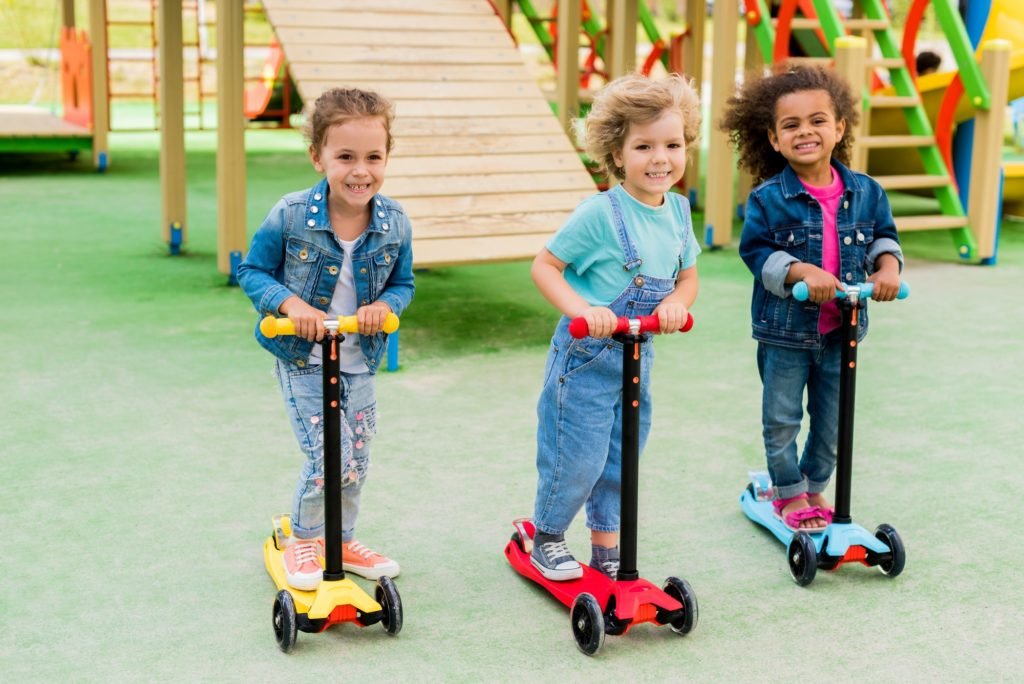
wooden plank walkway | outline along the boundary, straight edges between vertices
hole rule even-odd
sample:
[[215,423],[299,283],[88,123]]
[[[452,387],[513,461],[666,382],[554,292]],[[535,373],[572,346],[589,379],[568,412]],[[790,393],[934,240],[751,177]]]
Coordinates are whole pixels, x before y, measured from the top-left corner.
[[44,109],[27,106],[5,105],[0,107],[0,152],[36,153],[45,152],[63,152],[74,153],[91,148],[93,136],[91,131],[68,122]]
[[420,267],[532,258],[580,201],[596,191],[595,186],[522,59],[507,30],[487,0],[358,0],[264,0],[265,11],[285,54],[301,97],[309,103],[330,87],[356,87],[377,90],[395,102],[397,113],[394,131],[396,141],[383,191],[401,202],[412,219],[415,265]]

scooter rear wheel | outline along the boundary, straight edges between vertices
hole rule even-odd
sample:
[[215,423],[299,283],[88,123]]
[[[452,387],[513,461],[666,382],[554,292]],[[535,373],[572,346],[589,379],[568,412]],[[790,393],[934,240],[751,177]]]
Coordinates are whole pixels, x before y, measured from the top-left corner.
[[387,633],[392,636],[399,633],[403,624],[403,614],[401,600],[396,586],[390,577],[382,576],[378,580],[375,590],[375,600],[382,606],[383,612],[381,623]]
[[663,589],[665,593],[682,604],[682,615],[668,623],[675,633],[685,636],[696,626],[698,619],[698,608],[696,596],[692,588],[686,580],[675,577],[668,577],[665,582]]
[[603,645],[605,638],[605,628],[602,610],[596,598],[588,593],[581,593],[573,601],[570,612],[571,628],[578,648],[585,654],[591,656],[596,654]]
[[294,647],[297,637],[297,624],[295,604],[292,595],[286,590],[280,590],[276,596],[273,606],[273,627],[277,644],[283,653],[289,653]]
[[787,556],[790,572],[795,582],[800,586],[806,586],[812,582],[816,574],[817,568],[817,553],[815,545],[810,536],[803,532],[797,532],[792,538],[788,547]]

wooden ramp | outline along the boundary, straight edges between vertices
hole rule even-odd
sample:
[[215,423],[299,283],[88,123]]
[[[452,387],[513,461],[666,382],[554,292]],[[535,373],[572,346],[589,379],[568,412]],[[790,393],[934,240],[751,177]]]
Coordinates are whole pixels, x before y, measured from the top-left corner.
[[393,132],[396,140],[383,191],[401,202],[412,219],[415,265],[420,267],[532,258],[582,198],[594,193],[595,186],[519,54],[505,26],[486,0],[263,0],[266,13],[290,65],[291,74],[305,103],[331,87],[354,87],[377,90],[395,101],[397,114]]
[[25,153],[53,152],[75,154],[82,150],[90,150],[92,145],[92,131],[70,123],[42,109],[28,106],[6,106],[0,107],[0,152]]

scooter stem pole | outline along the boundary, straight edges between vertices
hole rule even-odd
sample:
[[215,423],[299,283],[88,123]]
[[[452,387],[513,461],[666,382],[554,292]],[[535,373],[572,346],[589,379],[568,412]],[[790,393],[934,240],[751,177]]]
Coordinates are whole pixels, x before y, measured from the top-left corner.
[[620,565],[617,576],[617,580],[635,580],[639,578],[637,567],[637,535],[640,403],[641,348],[642,336],[638,334],[621,334],[614,337],[623,344],[622,434],[621,462]]
[[332,581],[344,579],[345,575],[342,565],[341,455],[340,367],[338,352],[339,336],[333,332],[329,332],[322,341],[323,377],[324,467],[325,543],[325,563],[324,580]]
[[842,318],[842,340],[839,393],[839,413],[835,512],[832,519],[837,523],[852,523],[850,512],[855,396],[856,367],[857,357],[857,331],[860,306],[847,298],[839,301]]

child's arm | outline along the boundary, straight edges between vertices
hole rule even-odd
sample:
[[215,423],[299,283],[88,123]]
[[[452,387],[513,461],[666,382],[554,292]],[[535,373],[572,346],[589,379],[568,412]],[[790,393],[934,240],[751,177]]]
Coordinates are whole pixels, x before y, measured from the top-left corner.
[[784,281],[788,286],[802,281],[808,286],[808,300],[821,304],[831,300],[836,296],[837,289],[845,289],[840,280],[831,273],[811,264],[797,261],[790,265]]
[[360,335],[373,335],[382,331],[388,313],[394,313],[400,317],[412,299],[415,291],[413,268],[413,255],[411,245],[411,226],[407,216],[403,213],[395,214],[401,235],[399,252],[384,287],[376,301],[357,309],[356,314]]
[[898,257],[892,253],[882,253],[875,261],[876,271],[866,279],[875,285],[872,298],[878,301],[891,301],[897,298],[901,280],[900,276],[901,268],[901,263]]
[[877,198],[872,198],[875,208],[873,239],[866,252],[865,269],[869,275],[867,281],[876,284],[871,298],[880,301],[891,301],[897,297],[903,265],[903,256],[887,196],[881,186],[876,186]]
[[678,331],[685,325],[689,315],[689,309],[695,300],[698,291],[699,283],[696,264],[679,272],[673,291],[660,302],[653,312],[659,319],[661,333],[666,334]]
[[295,330],[295,335],[310,341],[319,341],[323,339],[325,332],[323,322],[327,314],[310,305],[296,295],[291,295],[280,306],[278,310],[293,322]]
[[617,321],[615,314],[606,307],[592,306],[571,288],[565,279],[563,272],[567,264],[553,255],[548,249],[544,248],[534,259],[531,269],[531,276],[542,295],[557,309],[570,318],[584,317],[587,321],[591,337],[607,337],[613,334]]

